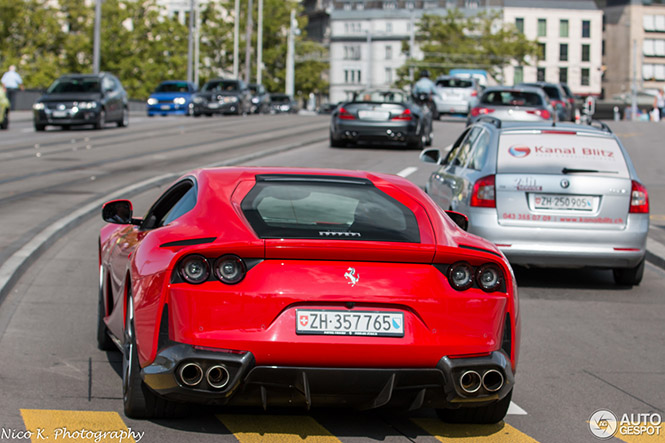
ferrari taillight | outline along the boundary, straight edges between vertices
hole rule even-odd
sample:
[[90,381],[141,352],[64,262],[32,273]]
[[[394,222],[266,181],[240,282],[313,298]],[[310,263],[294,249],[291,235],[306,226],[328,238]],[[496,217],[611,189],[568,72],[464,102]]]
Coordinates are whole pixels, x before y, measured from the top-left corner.
[[631,198],[629,213],[649,213],[649,204],[648,193],[646,187],[634,180],[632,181]]
[[243,280],[247,270],[247,266],[241,258],[235,255],[224,255],[216,259],[210,259],[198,254],[193,254],[185,257],[180,261],[176,269],[178,274],[183,281],[192,284],[199,284],[211,279],[211,274],[218,280],[226,284],[236,284]]
[[180,262],[179,272],[182,278],[187,282],[193,284],[200,284],[207,280],[210,273],[209,265],[206,258],[200,255],[190,255]]
[[244,278],[246,270],[244,262],[238,257],[234,255],[225,255],[216,260],[214,267],[214,273],[217,278],[224,283],[233,284],[240,282]]
[[475,268],[467,262],[462,261],[455,263],[448,267],[446,275],[452,288],[458,291],[464,291],[471,288],[475,283],[477,287],[486,292],[493,292],[501,290],[504,286],[504,276],[499,266],[493,263],[486,263]]

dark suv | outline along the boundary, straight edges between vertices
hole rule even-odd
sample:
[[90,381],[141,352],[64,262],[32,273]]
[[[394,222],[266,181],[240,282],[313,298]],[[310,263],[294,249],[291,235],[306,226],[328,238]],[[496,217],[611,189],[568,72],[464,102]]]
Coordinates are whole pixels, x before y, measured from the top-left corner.
[[126,127],[129,122],[128,97],[120,81],[112,74],[103,72],[98,74],[67,74],[54,81],[43,96],[33,105],[34,125],[36,131],[43,131],[47,125],[59,126],[65,129],[78,125],[92,125],[97,129],[103,129],[107,122],[114,122],[120,127]]

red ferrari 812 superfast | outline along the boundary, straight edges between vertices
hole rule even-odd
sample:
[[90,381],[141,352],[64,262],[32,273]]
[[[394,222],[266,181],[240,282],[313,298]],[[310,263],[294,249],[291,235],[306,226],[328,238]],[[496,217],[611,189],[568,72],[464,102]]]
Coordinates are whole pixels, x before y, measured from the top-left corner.
[[363,409],[390,406],[407,408],[434,407],[442,419],[451,422],[495,423],[503,419],[510,403],[518,357],[520,322],[516,282],[507,260],[492,243],[463,231],[464,215],[443,212],[420,188],[400,177],[386,174],[340,170],[231,167],[195,170],[179,179],[157,199],[143,218],[133,218],[131,202],[119,199],[105,204],[99,242],[100,274],[98,344],[104,351],[119,347],[123,354],[123,399],[126,416],[137,418],[174,416],[187,403],[230,405],[301,405],[305,408],[338,405]]

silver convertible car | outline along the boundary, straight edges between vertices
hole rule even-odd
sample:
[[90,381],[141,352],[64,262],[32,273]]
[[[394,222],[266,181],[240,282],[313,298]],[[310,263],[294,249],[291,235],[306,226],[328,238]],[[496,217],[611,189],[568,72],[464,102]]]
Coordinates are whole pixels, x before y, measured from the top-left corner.
[[612,269],[616,283],[622,285],[638,285],[642,279],[649,225],[649,203],[647,190],[640,181],[626,151],[617,137],[603,123],[601,128],[569,124],[504,122],[490,117],[484,117],[465,129],[445,157],[438,149],[427,149],[421,152],[421,160],[440,164],[440,168],[431,175],[426,187],[428,194],[444,209],[464,213],[469,219],[468,231],[493,241],[514,265],[552,267],[595,267]]

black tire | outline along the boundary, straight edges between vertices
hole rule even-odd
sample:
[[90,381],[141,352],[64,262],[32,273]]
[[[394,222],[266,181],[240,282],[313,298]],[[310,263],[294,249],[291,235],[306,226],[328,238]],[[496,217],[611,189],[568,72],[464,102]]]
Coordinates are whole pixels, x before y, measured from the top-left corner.
[[129,124],[129,112],[127,108],[123,108],[123,111],[121,119],[117,122],[117,126],[120,127],[127,127]]
[[9,126],[9,109],[6,109],[4,114],[4,118],[1,124],[0,125],[0,129],[5,130],[7,130]]
[[103,320],[105,313],[105,308],[103,298],[103,281],[100,277],[100,284],[98,302],[98,309],[97,332],[97,343],[98,349],[105,351],[112,351],[117,349],[113,342],[108,334],[108,331],[106,325]]
[[635,267],[631,268],[613,268],[613,275],[615,283],[619,285],[634,286],[638,285],[641,283],[643,276],[645,263],[645,259],[642,259],[639,264]]
[[35,123],[34,125],[35,131],[40,132],[45,130],[45,125]]
[[61,125],[61,130],[66,131],[67,131],[71,130],[71,126],[69,125]]
[[104,129],[104,128],[106,124],[106,115],[105,110],[101,109],[98,119],[94,126],[95,128],[99,130]]
[[463,424],[494,424],[503,420],[508,410],[511,401],[512,393],[512,389],[508,395],[501,400],[485,406],[475,407],[463,407],[456,409],[436,409],[437,414],[441,420],[448,423]]
[[123,403],[125,415],[130,418],[139,419],[178,417],[184,413],[182,405],[168,401],[158,396],[147,387],[141,378],[137,347],[134,332],[133,309],[133,300],[130,293],[127,302],[127,308],[125,334],[125,343],[123,347]]
[[419,135],[418,133],[418,138],[416,141],[408,142],[407,144],[407,148],[409,149],[420,150],[424,149],[424,147],[426,143],[426,136],[424,133],[420,133]]
[[346,146],[346,143],[343,141],[334,139],[332,133],[330,133],[330,147],[337,148],[341,148]]
[[207,117],[211,117],[214,115],[211,113],[205,113],[205,116]]

